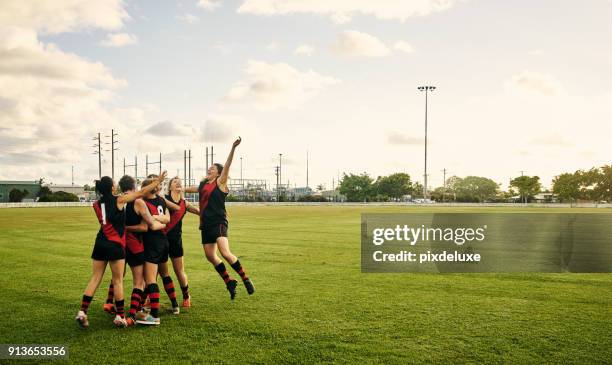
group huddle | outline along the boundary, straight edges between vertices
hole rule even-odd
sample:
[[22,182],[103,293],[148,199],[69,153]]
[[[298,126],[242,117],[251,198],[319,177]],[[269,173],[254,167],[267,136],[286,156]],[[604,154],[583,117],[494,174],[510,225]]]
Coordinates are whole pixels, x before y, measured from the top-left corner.
[[[225,165],[215,163],[208,168],[207,175],[198,186],[183,187],[178,176],[169,180],[166,195],[161,192],[166,176],[165,171],[159,175],[150,175],[142,182],[140,190],[136,190],[136,180],[130,176],[123,176],[118,183],[121,194],[116,195],[117,188],[112,178],[105,176],[96,181],[95,186],[99,199],[92,205],[100,225],[91,257],[93,261],[93,273],[82,298],[81,307],[76,317],[77,324],[84,328],[89,326],[87,313],[95,292],[101,283],[107,264],[111,268],[112,276],[104,311],[114,315],[113,323],[118,327],[127,327],[135,324],[160,325],[159,312],[160,290],[156,280],[161,276],[165,291],[171,301],[173,314],[178,315],[180,311],[173,282],[169,272],[168,259],[170,259],[181,288],[183,298],[182,307],[191,307],[188,282],[183,263],[182,221],[187,212],[199,215],[202,243],[207,260],[212,264],[223,280],[232,300],[236,296],[237,281],[231,278],[223,262],[217,255],[217,247],[221,255],[240,276],[248,294],[253,294],[255,289],[236,256],[229,249],[227,216],[225,206],[225,199],[228,193],[227,180],[235,149],[242,142],[239,137],[233,144]],[[130,266],[133,282],[129,310],[126,316],[123,283],[126,262]],[[199,206],[190,205],[183,197],[183,193],[199,193]]]

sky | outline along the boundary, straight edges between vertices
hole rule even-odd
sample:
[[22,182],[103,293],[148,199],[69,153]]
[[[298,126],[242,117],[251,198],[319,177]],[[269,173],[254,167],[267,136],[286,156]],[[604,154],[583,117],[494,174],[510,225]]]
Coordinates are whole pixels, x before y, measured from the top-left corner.
[[[423,181],[425,95],[416,89],[423,84],[437,87],[428,97],[428,167],[430,187],[442,186],[444,168],[447,176],[486,175],[505,187],[511,178],[523,174],[540,176],[546,187],[555,175],[612,163],[612,42],[612,0],[567,1],[437,0],[200,0],[100,1],[70,0],[3,0],[0,4],[0,180],[30,180],[42,178],[55,184],[70,183],[73,166],[75,184],[91,183],[99,174],[92,138],[100,131],[106,144],[112,128],[118,135],[118,150],[115,154],[115,177],[123,175],[123,160],[157,160],[158,153],[170,175],[183,175],[183,151],[191,148],[193,175],[199,179],[205,171],[205,146],[215,146],[215,161],[224,163],[233,139],[242,136],[229,177],[240,178],[240,156],[243,160],[243,177],[275,182],[274,170],[282,153],[283,184],[306,186],[306,158],[309,154],[309,186],[332,188],[341,173],[368,173],[374,177],[397,172],[408,172],[415,181]],[[111,153],[104,151],[102,174],[111,175]]]

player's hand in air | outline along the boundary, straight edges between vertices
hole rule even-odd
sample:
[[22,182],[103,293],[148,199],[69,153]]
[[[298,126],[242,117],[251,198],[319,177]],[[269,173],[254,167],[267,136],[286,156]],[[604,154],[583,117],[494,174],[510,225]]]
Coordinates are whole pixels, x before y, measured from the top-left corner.
[[238,139],[236,139],[233,143],[233,144],[232,148],[236,148],[241,142],[241,138],[239,135]]
[[165,180],[167,176],[167,171],[164,171],[159,175],[157,181],[158,179],[159,184],[162,184]]

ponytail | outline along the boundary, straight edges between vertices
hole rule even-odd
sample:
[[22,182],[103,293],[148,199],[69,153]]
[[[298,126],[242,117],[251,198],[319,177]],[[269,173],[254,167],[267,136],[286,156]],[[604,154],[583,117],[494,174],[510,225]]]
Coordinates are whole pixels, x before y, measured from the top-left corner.
[[113,181],[109,176],[105,176],[100,179],[101,180],[96,180],[95,183],[95,190],[98,194],[100,196],[100,200],[105,201],[107,201],[112,197]]

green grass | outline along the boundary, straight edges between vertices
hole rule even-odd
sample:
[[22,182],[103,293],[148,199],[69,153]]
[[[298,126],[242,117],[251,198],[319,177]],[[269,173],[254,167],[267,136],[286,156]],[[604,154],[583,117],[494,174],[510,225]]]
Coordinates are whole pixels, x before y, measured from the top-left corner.
[[[360,212],[439,211],[433,208],[377,207],[300,207],[234,206],[229,209],[231,247],[241,260],[257,287],[257,293],[249,298],[241,285],[238,298],[232,303],[218,275],[204,259],[195,216],[189,215],[184,225],[185,260],[194,306],[177,317],[165,314],[159,327],[116,329],[101,308],[106,294],[102,286],[98,291],[90,308],[90,329],[79,330],[73,321],[91,270],[90,256],[98,224],[91,208],[72,208],[0,209],[0,306],[4,311],[0,334],[0,343],[49,343],[69,345],[71,363],[159,363],[167,361],[201,363],[425,363],[610,363],[612,359],[612,274],[361,274],[360,269]],[[446,211],[497,211],[501,209],[442,208]],[[126,294],[132,290],[129,273],[126,282]],[[168,298],[162,293],[162,306],[169,307]],[[546,209],[545,212],[566,212],[570,209]],[[103,287],[108,284],[110,273],[108,269]],[[517,208],[513,212],[536,211]]]

